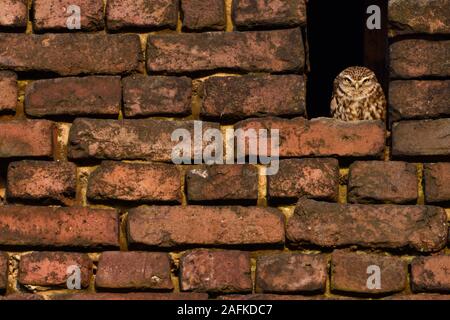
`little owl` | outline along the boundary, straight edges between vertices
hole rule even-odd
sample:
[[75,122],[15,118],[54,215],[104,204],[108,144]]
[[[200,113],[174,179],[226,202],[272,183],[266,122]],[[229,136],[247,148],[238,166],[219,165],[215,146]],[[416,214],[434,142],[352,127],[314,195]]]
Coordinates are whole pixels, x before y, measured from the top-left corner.
[[331,103],[331,113],[334,118],[346,121],[363,120],[385,120],[386,104],[386,100],[382,88],[378,82],[375,73],[364,67],[354,66],[346,69],[337,76],[334,82],[333,96]]

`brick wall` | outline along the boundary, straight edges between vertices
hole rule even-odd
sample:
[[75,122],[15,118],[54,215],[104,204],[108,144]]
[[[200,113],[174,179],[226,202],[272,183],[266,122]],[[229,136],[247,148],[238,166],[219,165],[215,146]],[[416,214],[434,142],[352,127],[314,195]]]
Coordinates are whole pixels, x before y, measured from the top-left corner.
[[[189,0],[95,0],[0,0],[0,127],[0,299],[341,299],[364,298],[411,299],[450,299],[450,256],[448,234],[450,212],[449,25],[449,1],[417,2],[402,0],[390,0],[390,62],[391,78],[389,100],[393,129],[389,133],[382,122],[341,122],[327,118],[307,119],[306,90],[307,51],[304,37],[306,25],[306,5],[305,1]],[[271,128],[280,130],[280,171],[274,176],[263,175],[264,165],[176,165],[171,162],[172,142],[169,135],[176,129],[193,130],[195,120],[204,120],[202,128]],[[81,30],[67,30],[65,9],[73,3],[81,8]],[[81,291],[67,289],[67,268],[74,265],[79,267]],[[377,266],[381,273],[381,288],[367,286],[369,267]]]

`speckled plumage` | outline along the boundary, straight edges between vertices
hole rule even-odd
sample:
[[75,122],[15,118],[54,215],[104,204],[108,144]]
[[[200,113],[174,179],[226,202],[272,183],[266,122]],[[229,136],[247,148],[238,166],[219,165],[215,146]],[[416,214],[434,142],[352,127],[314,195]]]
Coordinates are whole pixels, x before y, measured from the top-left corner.
[[386,108],[386,101],[384,93],[375,75],[369,68],[354,66],[346,69],[339,74],[335,79],[332,99],[331,104],[331,111],[332,117],[338,119],[346,121],[365,120],[385,120]]

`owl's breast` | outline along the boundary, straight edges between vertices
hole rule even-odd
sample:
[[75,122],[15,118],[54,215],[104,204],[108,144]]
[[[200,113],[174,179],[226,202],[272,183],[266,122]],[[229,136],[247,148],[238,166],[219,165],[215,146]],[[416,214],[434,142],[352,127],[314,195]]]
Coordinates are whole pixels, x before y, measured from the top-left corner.
[[363,112],[365,109],[367,105],[367,98],[365,99],[354,99],[348,100],[346,106],[344,107],[349,115],[349,119],[352,120],[359,120],[363,118]]

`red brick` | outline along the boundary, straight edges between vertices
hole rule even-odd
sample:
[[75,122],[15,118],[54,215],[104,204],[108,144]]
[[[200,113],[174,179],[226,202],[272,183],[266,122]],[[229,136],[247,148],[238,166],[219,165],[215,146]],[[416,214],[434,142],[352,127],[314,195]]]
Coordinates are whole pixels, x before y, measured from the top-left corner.
[[448,233],[447,218],[444,208],[429,206],[370,205],[352,204],[338,204],[308,200],[300,200],[296,207],[294,216],[288,220],[286,232],[289,240],[294,244],[308,244],[326,247],[349,246],[355,245],[359,247],[395,249],[409,248],[422,252],[438,251],[445,247]]
[[306,85],[304,76],[294,75],[277,75],[255,76],[248,75],[239,77],[232,76],[228,77],[216,77],[208,78],[204,84],[204,98],[202,108],[201,115],[205,117],[220,118],[244,118],[253,116],[282,115],[290,116],[295,115],[304,115],[305,111]]
[[32,300],[30,301],[37,300],[45,300],[44,297],[38,294],[22,293],[14,293],[4,296],[0,296],[0,300],[9,301],[25,301]]
[[249,32],[229,32],[178,34],[167,34],[149,35],[147,51],[147,67],[149,72],[181,73],[199,71],[230,70],[256,72],[266,72],[299,71],[303,70],[305,60],[302,36],[299,28],[286,30]]
[[53,153],[53,137],[54,125],[52,122],[44,120],[10,120],[12,121],[0,122],[0,158],[25,157],[51,157]]
[[184,300],[182,301],[191,300],[208,300],[208,294],[204,293],[192,293],[188,292],[184,293],[166,293],[144,292],[133,292],[131,293],[87,293],[65,294],[59,294],[51,296],[51,300]]
[[80,17],[81,15],[80,25],[82,31],[96,31],[104,28],[104,15],[103,0],[35,0],[33,3],[33,31],[38,32],[65,31],[63,32],[78,31],[81,29],[76,29],[72,30],[67,27],[67,20],[73,15],[73,11],[68,11],[70,5],[75,5],[80,7]]
[[222,0],[212,0],[208,1],[200,0],[182,0],[181,4],[183,20],[183,27],[189,30],[224,30],[226,26],[225,2]]
[[425,257],[415,257],[411,264],[411,276],[412,290],[415,292],[431,291],[438,292],[450,292],[450,255],[435,255],[437,256]]
[[[309,121],[303,118],[286,119],[269,117],[261,119],[248,119],[237,123],[234,127],[235,130],[240,129],[245,131],[251,129],[257,130],[264,129],[269,130],[268,137],[271,129],[278,129],[280,139],[279,157],[329,156],[352,157],[381,157],[384,151],[385,141],[385,131],[384,124],[380,121],[345,122],[338,120],[326,118],[318,118]],[[239,147],[238,152],[244,151]],[[267,143],[269,151],[271,145]],[[249,154],[247,150],[245,154]]]
[[137,74],[124,78],[122,81],[123,88],[124,114],[126,118],[141,117],[146,117],[160,115],[174,115],[183,116],[191,113],[191,105],[192,83],[191,78],[183,77],[147,76]]
[[397,0],[395,1],[389,1],[389,11],[390,35],[392,36],[402,34],[422,33],[431,34],[446,34],[450,33],[450,23],[449,19],[450,15],[450,0],[421,1]]
[[234,24],[239,28],[245,28],[243,29],[262,27],[281,27],[302,25],[306,25],[306,4],[304,0],[290,0],[292,1],[276,0],[267,1],[265,0],[233,0],[233,16]]
[[135,34],[110,35],[99,33],[46,34],[42,35],[20,34],[5,34],[0,34],[0,68],[17,71],[36,72],[49,72],[65,76],[69,75],[92,74],[121,74],[141,70],[141,60],[142,56],[139,36]]
[[217,300],[228,300],[232,301],[233,300],[246,301],[257,300],[261,301],[280,300],[307,300],[306,296],[295,295],[275,294],[228,294],[226,295],[221,295],[217,297]]
[[[439,119],[437,120],[416,120],[402,121],[394,124],[392,130],[392,155],[395,157],[418,157],[422,156],[441,157],[450,157],[450,119]],[[414,140],[410,138],[414,136]]]
[[230,293],[237,292],[252,292],[252,286],[250,256],[248,252],[238,251],[214,251],[200,249],[187,252],[181,257],[180,264],[180,282],[181,290],[186,291],[211,292],[226,292]]
[[[187,129],[191,134],[192,140],[194,140],[194,121],[175,121],[144,119],[140,120],[124,120],[122,121],[112,120],[83,119],[79,118],[74,121],[69,134],[69,141],[68,156],[72,159],[85,159],[90,158],[120,160],[122,159],[137,160],[171,161],[173,148],[180,142],[171,142],[171,134],[177,129]],[[208,129],[219,129],[219,125],[214,123],[202,122],[203,133]],[[209,143],[204,142],[204,147]]]
[[438,203],[443,202],[450,201],[450,163],[435,163],[431,164],[424,164],[424,185],[425,201],[428,203]]
[[171,280],[171,269],[169,256],[165,253],[153,252],[103,252],[100,258],[96,275],[96,288],[121,289],[142,289],[165,290],[170,290],[174,288]]
[[89,286],[93,263],[87,254],[60,252],[34,252],[32,253],[23,255],[20,260],[19,269],[19,283],[25,285],[59,287],[63,287],[67,288],[67,279],[71,274],[67,272],[69,267],[74,266],[80,268],[81,284],[82,287],[87,287]]
[[276,294],[248,294],[244,295],[234,294],[230,294],[228,295],[223,295],[216,298],[219,300],[234,300],[249,301],[253,300],[268,301],[274,300],[289,301],[293,301],[316,300],[352,300],[352,298],[346,297],[339,297],[335,296],[330,297],[326,297],[322,295],[298,295]]
[[305,195],[314,198],[333,201],[337,201],[339,190],[339,164],[337,159],[318,159],[308,158],[306,159],[293,159],[281,160],[279,163],[279,170],[277,174],[268,176],[268,195],[271,200],[296,200]]
[[108,0],[106,7],[107,26],[108,30],[116,31],[126,29],[135,29],[146,30],[166,28],[175,29],[177,25],[178,13],[178,0]]
[[0,245],[44,247],[87,247],[91,248],[100,247],[118,247],[119,243],[119,219],[118,214],[115,210],[99,209],[92,209],[80,207],[72,207],[68,208],[54,207],[12,206],[0,206]]
[[192,245],[206,246],[261,245],[272,245],[284,243],[284,216],[276,208],[250,207],[218,207],[196,206],[179,207],[169,206],[143,206],[129,211],[127,228],[129,243],[133,245],[144,245],[158,247],[172,247]]
[[256,292],[292,293],[301,292],[324,292],[327,278],[327,258],[323,255],[301,254],[283,253],[258,257],[256,268]]
[[386,162],[382,161],[358,161],[351,164],[349,172],[348,193],[348,201],[351,203],[370,203],[385,202],[401,204],[408,203],[416,203],[418,195],[417,169],[415,164],[405,162],[393,161]]
[[40,204],[47,203],[54,203],[69,204],[75,199],[77,179],[77,169],[75,164],[68,162],[59,162],[33,161],[25,160],[27,161],[11,162],[8,168],[7,185],[6,193],[8,200],[31,201],[39,202]]
[[118,200],[125,201],[154,202],[181,202],[181,176],[180,172],[174,165],[164,164],[123,163],[119,162],[105,161],[90,175],[87,192],[88,199],[96,201]]
[[9,260],[7,253],[3,252],[0,251],[0,292],[5,291],[7,287],[8,277],[8,258]]
[[35,81],[26,87],[25,98],[25,114],[36,117],[57,116],[85,116],[118,117],[121,106],[121,86],[120,77],[96,76],[89,76],[87,77],[72,77]]
[[2,0],[0,3],[0,30],[22,30],[26,29],[28,18],[28,0]]
[[393,43],[390,47],[390,73],[392,78],[409,78],[428,77],[432,76],[439,77],[446,77],[450,76],[450,69],[448,66],[448,53],[450,49],[450,41],[433,41],[417,39],[409,39]]
[[425,80],[408,80],[406,81],[398,80],[390,82],[389,93],[389,103],[391,107],[392,120],[397,121],[403,119],[412,119],[435,118],[450,116],[450,106],[447,101],[450,101],[450,80],[433,80],[429,81]]
[[258,167],[250,165],[222,165],[202,166],[188,171],[186,178],[187,188],[187,196],[189,201],[201,201],[226,200],[235,202],[241,200],[254,200],[255,204],[258,196]]
[[[407,263],[397,257],[386,256],[377,254],[368,254],[356,253],[348,251],[336,251],[332,253],[331,266],[331,288],[333,291],[375,294],[389,293],[402,291],[406,288],[407,272]],[[368,279],[374,272],[368,268],[371,266],[376,266],[380,268],[380,280],[381,284],[380,289],[370,289],[368,286]]]
[[443,300],[447,301],[450,300],[450,295],[438,294],[408,294],[404,295],[396,295],[386,298],[388,300],[413,300],[411,301],[418,300]]
[[17,76],[15,73],[7,71],[0,71],[0,114],[7,113],[15,113],[17,104],[18,96]]

